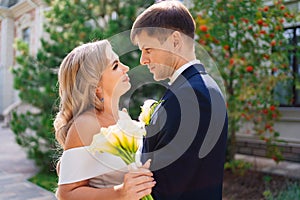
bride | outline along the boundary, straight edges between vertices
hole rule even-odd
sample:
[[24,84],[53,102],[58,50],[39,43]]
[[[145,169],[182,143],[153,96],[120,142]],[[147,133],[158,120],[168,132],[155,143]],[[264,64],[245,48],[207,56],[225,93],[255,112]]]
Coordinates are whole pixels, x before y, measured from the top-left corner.
[[123,162],[111,155],[104,154],[97,158],[86,149],[91,143],[94,135],[98,133],[102,127],[107,127],[116,124],[119,118],[126,113],[120,111],[118,107],[120,96],[130,89],[129,77],[126,72],[130,69],[120,62],[118,56],[114,53],[110,44],[107,40],[103,40],[82,45],[74,49],[65,57],[60,66],[58,77],[59,83],[60,109],[55,119],[54,124],[57,140],[64,150],[63,154],[57,168],[59,175],[58,189],[56,194],[58,199],[63,200],[74,200],[113,199],[136,200],[150,194],[155,183],[153,175],[149,169],[149,160],[143,166],[132,170],[128,170],[128,166]]

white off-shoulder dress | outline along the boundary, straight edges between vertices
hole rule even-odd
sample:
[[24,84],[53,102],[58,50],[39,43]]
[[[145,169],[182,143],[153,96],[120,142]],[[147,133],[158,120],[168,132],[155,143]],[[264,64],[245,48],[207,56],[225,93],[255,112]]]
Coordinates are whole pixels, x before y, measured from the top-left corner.
[[98,153],[94,154],[89,151],[88,146],[82,147],[74,148],[64,151],[61,160],[58,185],[67,184],[89,179],[89,184],[93,187],[102,188],[111,187],[123,183],[124,173],[128,172],[128,168],[125,162],[121,158],[108,153]]

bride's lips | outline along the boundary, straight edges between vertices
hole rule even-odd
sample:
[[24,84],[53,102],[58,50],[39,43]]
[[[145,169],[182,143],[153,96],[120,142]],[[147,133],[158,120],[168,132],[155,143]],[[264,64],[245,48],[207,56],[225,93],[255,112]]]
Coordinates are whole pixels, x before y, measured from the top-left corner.
[[123,79],[123,82],[129,82],[130,80],[129,75],[128,77],[127,73]]

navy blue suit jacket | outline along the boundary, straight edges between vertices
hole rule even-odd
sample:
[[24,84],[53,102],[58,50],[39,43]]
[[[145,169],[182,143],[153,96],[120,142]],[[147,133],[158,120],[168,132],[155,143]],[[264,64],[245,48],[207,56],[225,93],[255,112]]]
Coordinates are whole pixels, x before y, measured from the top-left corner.
[[197,199],[202,200],[222,200],[222,187],[226,145],[228,127],[226,107],[223,96],[218,86],[213,80],[205,71],[204,67],[200,64],[196,64],[191,66],[184,71],[167,90],[160,105],[156,108],[151,118],[150,125],[146,126],[147,131],[147,135],[144,141],[142,160],[144,162],[151,157],[152,160],[150,169],[153,173],[156,184],[152,191],[152,194],[155,200]]

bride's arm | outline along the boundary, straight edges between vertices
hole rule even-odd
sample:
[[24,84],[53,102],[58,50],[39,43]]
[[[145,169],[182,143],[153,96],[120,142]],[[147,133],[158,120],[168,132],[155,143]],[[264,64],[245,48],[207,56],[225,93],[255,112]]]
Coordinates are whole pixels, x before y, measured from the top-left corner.
[[93,188],[88,185],[88,180],[78,182],[70,184],[59,185],[56,195],[59,200],[83,200],[81,199],[90,200],[96,200],[103,199],[110,200],[108,199],[117,200],[138,200],[146,195],[151,194],[152,188],[155,184],[152,177],[152,173],[148,170],[144,168],[139,168],[138,170],[125,174],[124,183],[120,185],[114,187],[108,188]]

